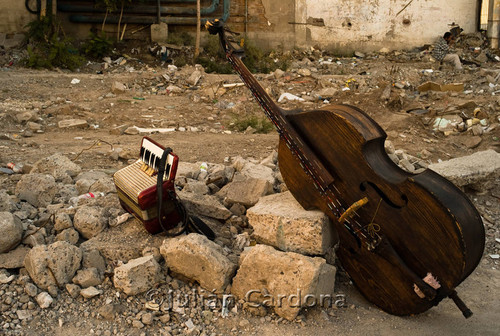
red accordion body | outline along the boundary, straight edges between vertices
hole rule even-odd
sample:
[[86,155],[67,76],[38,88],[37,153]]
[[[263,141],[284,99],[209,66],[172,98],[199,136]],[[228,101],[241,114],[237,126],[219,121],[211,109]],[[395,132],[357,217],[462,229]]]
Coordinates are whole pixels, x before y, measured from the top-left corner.
[[182,219],[176,207],[176,202],[172,199],[175,195],[174,182],[178,164],[178,156],[171,152],[168,156],[165,175],[163,179],[163,212],[165,216],[161,226],[158,220],[157,191],[157,177],[158,165],[165,148],[148,137],[144,137],[141,144],[140,159],[134,163],[124,168],[117,171],[113,176],[114,181],[120,202],[123,208],[142,222],[147,231],[153,234],[175,227]]

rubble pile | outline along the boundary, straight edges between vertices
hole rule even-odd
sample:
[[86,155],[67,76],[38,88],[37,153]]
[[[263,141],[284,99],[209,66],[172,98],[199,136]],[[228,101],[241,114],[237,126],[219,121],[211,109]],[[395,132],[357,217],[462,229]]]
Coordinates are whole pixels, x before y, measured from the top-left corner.
[[[201,217],[217,234],[214,243],[201,235],[193,233],[171,238],[160,235],[152,236],[142,228],[142,224],[121,209],[111,176],[102,171],[85,171],[63,155],[56,154],[36,162],[29,173],[13,174],[17,182],[14,190],[0,192],[0,269],[1,310],[4,317],[2,328],[7,334],[19,331],[39,314],[55,315],[63,309],[82,312],[83,316],[117,322],[116,327],[99,326],[101,334],[119,333],[124,325],[139,328],[146,326],[159,327],[164,334],[194,333],[210,334],[212,320],[245,311],[267,320],[272,312],[287,320],[295,320],[308,296],[334,295],[335,261],[333,246],[336,242],[329,218],[319,211],[305,211],[286,190],[277,166],[277,152],[260,162],[236,157],[227,165],[200,162],[180,164],[176,181],[179,196],[188,211]],[[463,187],[472,186],[481,192],[496,187],[484,182],[498,179],[500,168],[500,153],[484,152],[483,157],[496,160],[494,165],[474,165],[467,168],[462,165],[455,184]],[[281,295],[293,295],[299,304],[268,304]],[[444,164],[430,167],[451,179],[457,174]],[[385,147],[390,155],[409,162],[413,159],[393,149],[389,141]],[[63,315],[59,315],[60,325],[68,322]],[[462,178],[465,170],[470,170],[467,179]],[[453,168],[460,164],[451,162],[447,165]],[[189,302],[179,300],[189,297]]]
[[[122,321],[129,326],[141,328],[145,325],[159,326],[174,333],[209,331],[211,319],[239,313],[246,297],[231,289],[231,282],[237,271],[241,252],[249,248],[251,241],[268,241],[262,235],[252,236],[252,221],[244,214],[255,206],[257,211],[261,196],[274,193],[283,187],[276,165],[276,152],[265,161],[266,165],[235,157],[232,165],[180,163],[177,181],[180,198],[190,213],[195,213],[206,221],[218,235],[214,243],[196,233],[173,238],[149,235],[137,220],[132,219],[120,207],[111,176],[99,171],[85,171],[64,156],[57,154],[34,163],[30,173],[10,175],[18,180],[12,194],[2,191],[0,236],[9,238],[2,242],[0,256],[3,327],[6,333],[18,331],[43,311],[50,308],[49,314],[55,314],[63,305],[72,310],[84,309],[87,303],[98,308],[92,312],[86,311],[83,316]],[[297,228],[280,235],[286,241],[277,247],[285,251],[296,251],[312,255],[320,255],[333,246],[328,220],[323,214],[316,213],[313,220],[298,204],[294,204],[297,214],[268,214],[274,222],[284,217],[305,216],[295,224],[315,226],[318,219],[324,230],[294,238]],[[280,252],[271,246],[259,253],[263,259],[271,250],[279,258],[292,258],[286,267],[295,268],[293,260],[320,260],[323,265],[326,259],[301,256],[293,252]],[[286,247],[315,238],[319,235],[325,235],[321,249],[303,250]],[[291,321],[298,315],[299,307],[282,314]],[[176,299],[190,293],[196,301],[186,304]],[[317,291],[314,281],[305,287],[304,295]],[[331,266],[327,277],[334,278],[335,268]],[[222,304],[220,300],[224,295],[232,297]],[[245,286],[245,281],[240,274],[239,286]],[[278,205],[282,200],[278,198],[271,202]],[[331,293],[334,284],[333,280],[328,287]],[[60,324],[67,323],[61,314]],[[170,302],[159,302],[170,296]],[[278,291],[281,285],[279,281],[275,285]]]

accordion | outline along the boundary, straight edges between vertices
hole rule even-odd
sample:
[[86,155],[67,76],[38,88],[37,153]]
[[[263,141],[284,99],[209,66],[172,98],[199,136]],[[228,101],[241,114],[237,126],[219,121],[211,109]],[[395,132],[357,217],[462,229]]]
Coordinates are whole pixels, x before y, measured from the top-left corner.
[[153,234],[174,228],[178,223],[182,221],[182,217],[177,207],[174,184],[178,161],[178,156],[170,151],[167,157],[163,179],[162,187],[163,191],[162,206],[162,218],[161,224],[158,217],[157,186],[157,178],[160,161],[166,148],[146,136],[141,142],[140,157],[137,161],[130,165],[117,171],[113,177],[120,203],[125,210],[135,216],[138,220],[142,222],[146,230]]

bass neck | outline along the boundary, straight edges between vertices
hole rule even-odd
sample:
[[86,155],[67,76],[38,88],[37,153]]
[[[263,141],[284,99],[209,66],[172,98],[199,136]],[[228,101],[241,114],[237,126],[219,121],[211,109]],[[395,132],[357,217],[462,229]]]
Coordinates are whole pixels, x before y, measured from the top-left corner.
[[314,181],[316,187],[321,191],[325,192],[334,180],[333,176],[326,170],[317,156],[301,138],[297,132],[287,119],[286,116],[292,112],[279,108],[266,91],[251,73],[242,61],[243,52],[239,51],[236,52],[228,48],[224,48],[226,53],[226,57],[247,87],[249,88],[252,94],[266,115],[276,127],[279,134],[299,160],[301,164]]

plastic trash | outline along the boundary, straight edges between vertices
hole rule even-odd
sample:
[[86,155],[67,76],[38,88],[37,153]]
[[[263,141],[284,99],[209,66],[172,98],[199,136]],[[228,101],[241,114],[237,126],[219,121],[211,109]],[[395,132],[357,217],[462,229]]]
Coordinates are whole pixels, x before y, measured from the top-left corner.
[[0,167],[0,173],[2,174],[6,174],[10,175],[15,173],[11,170],[12,169],[2,167]]
[[22,171],[23,165],[21,164],[17,165],[11,162],[10,161],[7,165],[7,168],[11,169],[14,173],[20,173]]
[[293,101],[295,100],[300,101],[304,101],[304,99],[290,93],[284,93],[279,97],[278,102],[280,103],[285,99],[290,100],[288,101]]
[[106,195],[102,192],[96,193],[89,192],[75,197],[70,198],[70,203],[73,205],[77,205],[80,199],[87,199],[100,197]]

